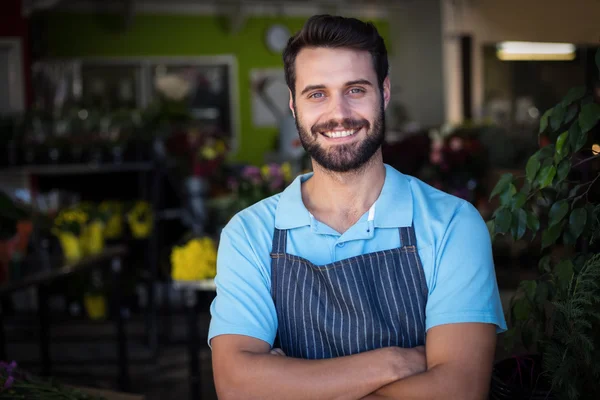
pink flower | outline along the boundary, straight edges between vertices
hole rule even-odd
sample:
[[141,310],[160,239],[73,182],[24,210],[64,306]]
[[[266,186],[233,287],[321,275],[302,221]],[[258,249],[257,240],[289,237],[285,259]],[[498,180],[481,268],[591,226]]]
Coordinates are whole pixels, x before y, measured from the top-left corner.
[[2,390],[5,390],[9,389],[12,385],[15,379],[13,376],[9,376],[6,380],[5,382]]
[[229,177],[228,180],[227,184],[230,189],[235,191],[236,190],[237,190],[239,186],[239,182],[233,177]]
[[441,151],[443,147],[443,142],[442,140],[434,139],[431,146],[433,151]]
[[261,172],[259,168],[258,167],[249,165],[250,166],[245,166],[242,172],[242,176],[245,178],[251,179],[255,177],[259,177],[261,176]]
[[435,150],[430,153],[430,162],[435,165],[439,165],[442,161],[442,155],[440,150]]
[[456,137],[455,137],[450,140],[450,147],[452,151],[460,151],[463,147],[463,142],[462,138]]

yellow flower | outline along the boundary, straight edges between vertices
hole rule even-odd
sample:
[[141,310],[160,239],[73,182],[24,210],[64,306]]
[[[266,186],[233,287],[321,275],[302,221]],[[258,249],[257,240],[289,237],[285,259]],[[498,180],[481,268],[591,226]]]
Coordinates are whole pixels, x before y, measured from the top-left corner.
[[201,154],[202,158],[209,160],[213,160],[214,159],[218,156],[217,151],[213,148],[209,146],[203,146],[201,150]]
[[213,278],[216,274],[216,247],[213,240],[207,237],[197,238],[188,241],[184,246],[175,246],[171,252],[172,276],[173,280],[200,280]]
[[224,141],[220,140],[216,142],[215,146],[215,150],[216,150],[218,154],[222,154],[226,152],[226,146]]
[[268,165],[265,165],[261,167],[261,173],[262,177],[266,180],[269,179],[270,175],[270,169]]
[[289,162],[286,162],[281,165],[281,170],[285,181],[288,182],[291,180],[291,166]]

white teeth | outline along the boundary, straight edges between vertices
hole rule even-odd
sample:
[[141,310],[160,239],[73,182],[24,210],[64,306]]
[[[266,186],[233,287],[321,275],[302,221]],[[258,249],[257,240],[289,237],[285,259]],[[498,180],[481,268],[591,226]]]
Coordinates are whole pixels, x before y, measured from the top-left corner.
[[343,131],[334,131],[324,132],[324,135],[328,136],[326,137],[335,138],[346,137],[354,134],[356,132],[353,130],[345,130]]

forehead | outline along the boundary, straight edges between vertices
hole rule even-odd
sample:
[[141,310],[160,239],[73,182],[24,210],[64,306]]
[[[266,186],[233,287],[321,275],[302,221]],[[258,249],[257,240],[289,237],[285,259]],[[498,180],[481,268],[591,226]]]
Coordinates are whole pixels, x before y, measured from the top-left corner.
[[370,52],[343,48],[332,49],[319,47],[320,48],[305,48],[301,50],[297,56],[295,64],[296,80],[296,88],[301,90],[301,88],[307,85],[322,85],[329,86],[342,85],[346,82],[361,79],[366,79],[376,85],[376,74],[373,65]]

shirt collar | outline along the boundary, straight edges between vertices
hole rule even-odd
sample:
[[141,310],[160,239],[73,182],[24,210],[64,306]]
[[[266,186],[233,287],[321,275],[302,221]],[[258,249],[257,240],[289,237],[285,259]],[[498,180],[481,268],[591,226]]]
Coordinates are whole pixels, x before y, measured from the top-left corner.
[[[413,201],[410,183],[407,177],[392,167],[385,164],[386,175],[383,187],[375,205],[374,226],[381,228],[393,228],[411,226],[413,217]],[[279,229],[291,229],[311,225],[311,217],[302,200],[301,184],[312,176],[312,172],[298,176],[281,194],[275,216],[275,226]]]
[[275,227],[278,229],[291,229],[309,225],[311,224],[311,218],[309,212],[302,201],[301,184],[312,176],[312,172],[297,176],[291,184],[281,193],[275,216]]
[[413,218],[413,200],[410,182],[406,176],[387,164],[385,165],[386,175],[383,187],[379,197],[375,204],[375,209],[374,226],[380,228],[394,228],[411,226]]

